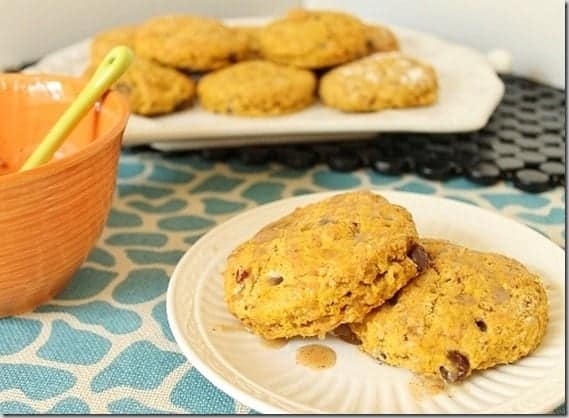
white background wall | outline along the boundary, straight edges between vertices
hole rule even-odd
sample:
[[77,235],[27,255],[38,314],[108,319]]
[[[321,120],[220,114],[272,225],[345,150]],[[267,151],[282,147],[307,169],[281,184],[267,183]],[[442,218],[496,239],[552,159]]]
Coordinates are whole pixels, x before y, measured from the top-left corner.
[[287,8],[301,4],[300,0],[0,0],[0,69],[21,64],[24,61],[34,60],[49,52],[85,38],[102,29],[127,23],[135,23],[154,15],[175,12],[188,12],[218,17],[259,16],[283,13]]
[[[485,52],[495,48],[505,48],[513,53],[513,72],[548,82],[559,87],[564,86],[565,70],[565,13],[563,0],[304,0],[308,7],[347,9],[366,19],[375,19],[433,33],[445,38],[466,44]],[[191,12],[217,16],[255,16],[279,14],[289,7],[302,3],[302,0],[0,0],[0,69],[19,64],[24,61],[36,59],[49,52],[74,42],[104,28],[126,23],[136,22],[155,14],[173,12]]]
[[341,8],[354,12],[362,18],[374,19],[436,34],[447,39],[475,47],[483,52],[487,52],[495,48],[503,48],[512,52],[514,73],[546,81],[559,87],[564,87],[565,70],[565,0],[348,0],[306,0],[307,6],[318,8]]

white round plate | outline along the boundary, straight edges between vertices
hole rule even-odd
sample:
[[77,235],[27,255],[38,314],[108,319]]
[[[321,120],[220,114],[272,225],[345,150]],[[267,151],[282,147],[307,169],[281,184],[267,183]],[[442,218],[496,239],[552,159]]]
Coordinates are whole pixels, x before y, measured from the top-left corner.
[[301,206],[329,196],[334,193],[320,193],[282,200],[250,210],[218,226],[193,245],[178,264],[171,279],[167,296],[168,319],[175,338],[185,356],[211,382],[238,401],[262,413],[541,413],[550,412],[564,401],[565,339],[564,308],[564,251],[555,244],[531,229],[505,217],[471,205],[429,196],[398,192],[382,191],[383,195],[392,202],[402,205],[412,213],[421,236],[448,239],[475,249],[502,253],[515,258],[543,277],[550,303],[550,322],[544,341],[534,353],[512,365],[500,366],[474,374],[461,384],[446,390],[416,393],[416,378],[409,371],[380,364],[354,346],[337,339],[328,338],[323,342],[337,352],[337,364],[330,369],[315,371],[296,364],[294,351],[311,340],[294,340],[279,349],[267,347],[259,338],[237,327],[237,321],[228,311],[224,303],[221,273],[227,256],[238,244],[254,235],[261,227]]

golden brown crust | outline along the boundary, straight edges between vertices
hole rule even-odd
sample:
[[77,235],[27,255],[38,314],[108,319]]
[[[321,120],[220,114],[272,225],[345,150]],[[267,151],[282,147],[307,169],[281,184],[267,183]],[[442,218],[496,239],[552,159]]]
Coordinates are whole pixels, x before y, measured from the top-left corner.
[[235,31],[216,19],[189,15],[158,16],[148,20],[140,25],[135,35],[135,52],[143,57],[157,61],[165,65],[191,71],[207,71],[221,68],[242,60],[246,58],[249,52],[247,38],[243,36],[236,36]]
[[[195,96],[196,90],[195,82],[190,78],[175,69],[166,67],[137,55],[130,67],[120,79],[112,86],[127,97],[131,112],[142,115],[150,116],[168,113],[185,106],[191,105]],[[137,26],[123,26],[99,33],[93,38],[90,48],[91,61],[83,76],[90,77],[100,61],[111,48],[121,45],[133,48]]]
[[436,101],[438,94],[438,83],[435,70],[429,65],[396,52],[389,53],[377,53],[334,69],[325,74],[321,80],[319,94],[325,105],[347,112],[364,112],[375,111],[392,108],[400,108],[429,105]]
[[198,86],[198,93],[201,105],[206,109],[219,113],[249,116],[268,116],[285,114],[301,110],[313,102],[316,86],[315,76],[309,71],[284,66],[261,60],[251,60],[234,65],[206,75],[200,79]]
[[398,293],[396,298],[369,314],[362,323],[350,325],[362,342],[363,350],[383,362],[396,366],[404,367],[421,374],[435,376],[450,381],[464,380],[473,370],[485,369],[498,364],[514,362],[535,350],[543,338],[548,322],[548,308],[547,297],[540,279],[515,260],[496,254],[474,251],[445,241],[424,239],[419,242],[430,255],[432,267],[413,280]]
[[263,228],[252,238],[235,249],[229,257],[224,275],[225,299],[231,312],[255,333],[269,339],[299,336],[323,336],[340,324],[361,320],[373,308],[381,304],[417,274],[417,266],[407,255],[418,239],[412,217],[404,208],[391,204],[381,196],[363,191],[341,194],[301,208]]
[[285,17],[272,22],[263,29],[260,36],[260,46],[264,57],[272,61],[297,67],[310,69],[323,68],[341,64],[363,56],[367,53],[365,25],[358,19],[345,13],[326,11],[316,11],[296,10],[291,12]]

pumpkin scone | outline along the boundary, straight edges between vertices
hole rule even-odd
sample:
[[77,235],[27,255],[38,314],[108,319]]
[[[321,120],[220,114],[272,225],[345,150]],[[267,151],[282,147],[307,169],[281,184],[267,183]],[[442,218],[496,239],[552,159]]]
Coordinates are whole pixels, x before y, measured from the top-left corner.
[[514,362],[535,350],[543,338],[548,322],[548,305],[546,293],[539,277],[531,273],[519,262],[501,255],[471,250],[445,241],[424,239],[419,242],[426,250],[431,261],[431,266],[397,293],[396,297],[368,315],[361,323],[349,325],[362,342],[362,349],[372,356],[388,364],[407,368],[419,374],[436,377],[448,382],[460,381],[470,375],[472,371]]
[[245,58],[250,59],[258,59],[262,58],[262,53],[261,53],[259,37],[261,32],[263,28],[262,26],[235,26],[231,28],[236,32],[237,36],[245,37],[244,38],[248,45],[248,51]]
[[438,94],[438,83],[435,71],[431,66],[397,52],[377,53],[331,70],[322,77],[319,89],[319,95],[325,105],[347,112],[369,112],[392,108],[402,108],[429,105],[436,101]]
[[198,94],[202,107],[213,112],[246,116],[271,116],[285,114],[301,110],[313,102],[316,88],[316,78],[310,71],[298,69],[260,60],[250,60],[207,74],[200,79],[198,85]]
[[368,49],[368,53],[385,52],[398,51],[400,48],[399,42],[395,34],[388,27],[381,25],[366,25],[366,45]]
[[313,69],[323,68],[341,64],[363,56],[367,53],[365,25],[361,21],[354,17],[344,13],[328,11],[314,11],[298,10],[267,25],[261,32],[259,40],[262,54],[265,58],[275,62],[302,68]]
[[412,278],[416,276],[426,262],[422,248],[417,245],[418,237],[411,215],[404,208],[390,203],[383,197],[367,191],[358,191],[337,195],[300,208],[261,229],[254,237],[237,247],[229,256],[224,274],[225,299],[230,311],[251,331],[267,339],[316,336],[322,337],[341,324],[362,320],[369,311],[391,297]]
[[[130,67],[112,87],[124,94],[127,98],[131,112],[142,115],[150,116],[168,113],[184,106],[190,105],[195,97],[196,89],[195,83],[192,79],[180,72],[143,58],[136,56]],[[100,33],[95,36],[91,44],[91,62],[84,74],[85,78],[91,76],[102,58],[114,47],[118,45],[132,46],[132,40],[134,35],[135,27],[123,27]]]
[[134,50],[134,37],[136,30],[136,26],[132,26],[125,26],[113,28],[96,34],[91,41],[90,50],[90,57],[91,63],[99,63],[109,51],[114,47],[120,45],[124,45]]
[[196,90],[195,82],[187,76],[175,70],[141,58],[136,58],[131,66],[123,76],[115,83],[114,88],[127,96],[132,113],[150,116],[168,113],[184,107],[190,106],[195,98]]
[[248,37],[242,36],[237,36],[234,30],[216,19],[189,15],[172,15],[152,18],[141,24],[135,34],[135,50],[140,56],[157,61],[161,64],[194,72],[215,70],[245,59],[249,53]]

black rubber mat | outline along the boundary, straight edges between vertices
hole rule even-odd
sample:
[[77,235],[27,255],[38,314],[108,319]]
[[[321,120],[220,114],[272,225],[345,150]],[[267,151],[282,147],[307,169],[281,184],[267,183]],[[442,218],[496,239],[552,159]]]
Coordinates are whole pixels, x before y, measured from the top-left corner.
[[238,157],[243,163],[253,165],[276,161],[293,168],[308,168],[318,163],[324,163],[336,171],[351,171],[364,167],[370,167],[381,173],[394,175],[412,172],[431,180],[443,180],[456,176],[465,176],[474,182],[485,185],[491,185],[501,180],[511,180],[515,186],[527,192],[538,193],[565,184],[565,92],[521,78],[509,75],[502,77],[506,85],[505,96],[486,126],[478,132],[455,134],[427,134],[405,133],[382,134],[372,140],[337,142],[313,144],[244,147],[237,149],[212,149],[200,151],[203,157],[210,160],[224,160]]

